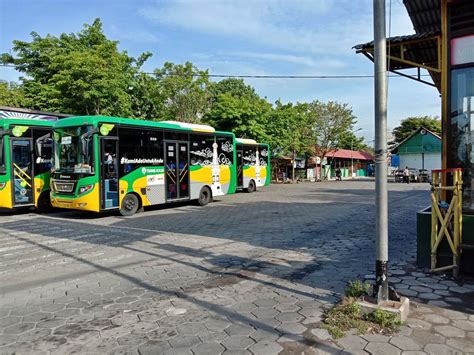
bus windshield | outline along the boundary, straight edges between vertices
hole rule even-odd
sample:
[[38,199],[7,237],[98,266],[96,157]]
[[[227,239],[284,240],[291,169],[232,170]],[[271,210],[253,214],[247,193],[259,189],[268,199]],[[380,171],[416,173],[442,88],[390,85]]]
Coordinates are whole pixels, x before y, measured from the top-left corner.
[[55,143],[54,166],[52,171],[59,173],[75,173],[94,174],[94,157],[92,126],[81,126],[79,127],[72,127],[55,129],[53,134]]

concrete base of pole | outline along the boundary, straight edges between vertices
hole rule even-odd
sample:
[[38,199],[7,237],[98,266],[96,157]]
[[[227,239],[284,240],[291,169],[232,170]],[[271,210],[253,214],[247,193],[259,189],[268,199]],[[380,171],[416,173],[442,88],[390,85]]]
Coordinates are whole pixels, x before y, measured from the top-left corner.
[[409,299],[405,297],[401,297],[399,301],[382,301],[381,303],[377,303],[375,299],[370,297],[365,297],[360,300],[356,303],[361,306],[361,311],[365,314],[372,313],[378,309],[391,313],[396,314],[399,318],[401,322],[405,322],[407,320],[409,312]]

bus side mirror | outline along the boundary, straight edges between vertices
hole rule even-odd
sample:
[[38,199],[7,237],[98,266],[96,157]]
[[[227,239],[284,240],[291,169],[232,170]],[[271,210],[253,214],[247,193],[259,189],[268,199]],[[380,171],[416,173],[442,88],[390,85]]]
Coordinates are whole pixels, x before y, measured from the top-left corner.
[[51,133],[49,133],[45,135],[40,137],[36,140],[35,148],[35,152],[38,157],[45,158],[50,158],[50,156],[47,156],[46,151],[42,148],[49,144],[50,147],[51,145]]
[[89,137],[81,137],[82,152],[83,152],[85,156],[89,156]]

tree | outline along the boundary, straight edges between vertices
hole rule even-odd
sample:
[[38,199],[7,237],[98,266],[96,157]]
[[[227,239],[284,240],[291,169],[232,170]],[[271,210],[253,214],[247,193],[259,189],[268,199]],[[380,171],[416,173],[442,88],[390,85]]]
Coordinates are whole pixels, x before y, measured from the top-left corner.
[[237,137],[250,138],[258,140],[264,139],[266,130],[265,123],[265,117],[272,107],[266,100],[259,97],[255,92],[254,88],[244,83],[243,80],[230,78],[216,83],[212,83],[210,90],[212,94],[212,106],[210,110],[203,119],[218,130],[231,131],[235,133]]
[[239,98],[245,97],[255,99],[259,98],[252,86],[248,85],[241,79],[232,78],[228,78],[222,80],[218,82],[211,83],[210,90],[215,100],[220,94],[226,93]]
[[21,86],[16,83],[12,82],[0,81],[0,105],[2,106],[23,107],[25,102],[24,92]]
[[292,157],[293,163],[293,181],[295,178],[295,167],[294,163],[296,159],[297,155],[310,152],[314,143],[314,139],[307,113],[308,109],[308,104],[303,103],[291,104],[293,103],[283,104],[279,100],[275,103],[275,107],[266,117],[266,121],[265,125],[266,131],[266,135],[264,140],[268,142],[272,148],[272,151],[283,154],[288,154]]
[[393,131],[394,139],[393,144],[399,143],[409,136],[415,131],[420,128],[423,127],[441,136],[441,122],[438,117],[426,116],[412,116],[414,117],[409,117],[401,121],[399,126],[396,127]]
[[343,136],[348,134],[356,122],[356,118],[353,114],[352,109],[348,104],[344,104],[332,101],[325,103],[318,101],[314,101],[309,104],[308,112],[313,129],[313,132],[315,140],[315,153],[323,160],[329,152],[339,147],[337,146]]
[[369,148],[364,142],[365,138],[363,137],[357,137],[352,131],[348,131],[343,133],[342,133],[339,138],[336,146],[340,149],[364,150],[366,150]]
[[117,47],[118,42],[107,39],[103,31],[100,19],[96,19],[92,25],[85,25],[83,29],[76,34],[62,34],[58,37],[51,35],[42,37],[35,32],[31,32],[32,42],[14,41],[13,51],[16,52],[16,57],[4,53],[1,58],[2,62],[16,65],[18,70],[26,75],[21,78],[26,98],[26,103],[29,108],[84,114],[132,115],[132,103],[130,96],[135,77],[144,61],[149,57],[149,53],[141,56],[139,60],[129,57],[125,51],[120,52]]
[[174,64],[167,61],[162,68],[154,71],[157,81],[158,93],[163,99],[163,109],[160,119],[164,118],[186,122],[196,123],[201,121],[204,115],[209,111],[210,105],[209,79],[207,70],[202,71],[189,62],[182,64]]

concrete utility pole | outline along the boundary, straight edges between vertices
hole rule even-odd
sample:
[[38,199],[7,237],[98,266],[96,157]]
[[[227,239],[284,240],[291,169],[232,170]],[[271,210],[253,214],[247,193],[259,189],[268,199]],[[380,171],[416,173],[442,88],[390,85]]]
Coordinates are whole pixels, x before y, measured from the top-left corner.
[[386,50],[386,33],[385,10],[385,0],[373,0],[374,24],[374,69],[375,83],[374,87],[375,101],[375,169],[376,208],[376,282],[374,291],[374,295],[378,303],[388,300],[388,279],[387,275],[388,255],[388,214],[387,171],[387,144],[386,140],[387,122],[387,97],[386,74],[387,61]]

